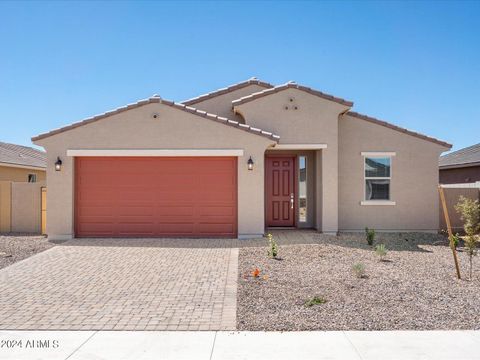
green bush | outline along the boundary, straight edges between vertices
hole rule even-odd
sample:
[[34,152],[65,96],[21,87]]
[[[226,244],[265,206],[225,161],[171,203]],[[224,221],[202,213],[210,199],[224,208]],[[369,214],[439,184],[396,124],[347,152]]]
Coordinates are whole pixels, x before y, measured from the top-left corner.
[[457,248],[459,244],[460,240],[460,236],[457,232],[456,234],[452,235],[452,242],[455,248]]
[[365,276],[365,265],[362,263],[355,263],[352,267],[352,269],[354,273],[357,278],[364,278]]
[[372,246],[374,242],[375,236],[376,234],[374,229],[370,229],[367,227],[365,228],[366,238],[368,245]]
[[326,303],[327,302],[325,298],[317,296],[313,297],[313,298],[306,301],[305,304],[306,307],[312,307],[313,305],[317,305]]
[[460,214],[461,220],[463,221],[465,234],[468,236],[472,236],[480,231],[480,204],[478,199],[474,200],[460,195],[459,202],[455,206],[456,211]]
[[387,250],[385,245],[383,244],[378,244],[375,248],[375,252],[378,257],[379,257],[380,261],[383,261],[387,254]]
[[480,204],[478,199],[475,200],[460,196],[459,201],[455,206],[456,211],[459,213],[464,224],[464,229],[466,236],[464,240],[466,250],[469,257],[469,271],[470,279],[472,278],[473,256],[477,256],[477,242],[475,236],[480,230]]
[[274,239],[272,234],[268,233],[267,236],[268,241],[269,245],[269,248],[267,253],[269,257],[276,259],[278,255],[278,245]]

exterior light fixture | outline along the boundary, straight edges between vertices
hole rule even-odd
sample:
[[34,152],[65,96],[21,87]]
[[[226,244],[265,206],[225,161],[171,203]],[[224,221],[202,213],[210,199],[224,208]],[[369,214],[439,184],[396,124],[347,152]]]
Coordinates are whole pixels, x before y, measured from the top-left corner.
[[58,157],[57,156],[57,161],[55,163],[55,170],[57,171],[61,171],[62,163],[61,159]]
[[251,170],[249,171],[253,170],[254,164],[254,163],[251,156],[250,156],[249,160],[247,162],[248,170]]

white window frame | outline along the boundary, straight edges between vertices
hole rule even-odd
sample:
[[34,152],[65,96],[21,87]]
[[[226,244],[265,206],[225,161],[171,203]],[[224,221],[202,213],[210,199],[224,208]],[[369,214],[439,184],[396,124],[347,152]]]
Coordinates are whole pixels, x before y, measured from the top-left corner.
[[[37,181],[37,175],[33,173],[29,173],[27,177],[27,181],[30,183],[36,183]],[[30,177],[31,175],[33,179],[33,181],[29,181]]]
[[[363,161],[363,200],[359,203],[362,205],[388,205],[396,205],[396,202],[391,200],[391,185],[393,173],[393,157],[397,154],[394,152],[361,152],[362,157]],[[390,180],[389,189],[389,200],[368,200],[365,198],[366,194],[366,180]],[[366,158],[390,158],[390,177],[366,177]]]

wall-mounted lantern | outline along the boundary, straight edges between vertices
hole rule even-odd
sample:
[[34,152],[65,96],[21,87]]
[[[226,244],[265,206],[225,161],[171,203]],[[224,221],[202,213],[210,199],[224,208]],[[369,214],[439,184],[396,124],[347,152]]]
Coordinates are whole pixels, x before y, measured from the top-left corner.
[[248,170],[251,170],[249,171],[253,170],[254,164],[254,163],[251,156],[250,156],[249,160],[247,162]]
[[61,159],[58,157],[57,156],[57,161],[55,163],[55,170],[57,171],[61,171],[62,163]]

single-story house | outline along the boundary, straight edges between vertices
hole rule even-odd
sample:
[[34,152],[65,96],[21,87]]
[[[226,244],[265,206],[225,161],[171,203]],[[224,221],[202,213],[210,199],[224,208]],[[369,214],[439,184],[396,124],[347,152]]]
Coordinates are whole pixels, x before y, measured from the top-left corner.
[[0,142],[0,181],[23,182],[41,182],[46,180],[46,156],[45,152],[34,148],[4,142]]
[[440,157],[439,163],[440,175],[440,184],[459,184],[480,182],[480,143],[475,145],[458,150],[447,154]]
[[48,221],[47,232],[51,239],[68,239],[75,237],[251,237],[263,235],[268,228],[315,228],[322,232],[335,234],[339,231],[362,231],[366,226],[384,231],[438,231],[438,160],[441,153],[451,148],[451,144],[351,111],[352,102],[291,82],[277,86],[253,78],[243,82],[182,102],[165,101],[158,95],[34,137],[33,142],[47,150]]

